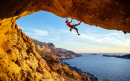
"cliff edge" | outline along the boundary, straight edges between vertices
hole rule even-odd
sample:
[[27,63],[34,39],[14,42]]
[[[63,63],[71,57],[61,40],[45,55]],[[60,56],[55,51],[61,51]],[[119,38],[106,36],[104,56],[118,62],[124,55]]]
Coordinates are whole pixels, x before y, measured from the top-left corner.
[[[0,25],[4,26],[3,22],[1,21],[6,21],[3,19],[14,18],[14,20],[18,19],[23,16],[24,16],[37,12],[41,10],[53,13],[58,16],[65,18],[70,17],[68,18],[72,18],[90,25],[94,25],[100,27],[110,30],[119,30],[124,32],[125,33],[130,33],[130,0],[63,0],[26,0],[0,0]],[[6,24],[8,24],[7,22]]]
[[[67,51],[62,51],[66,49],[60,48],[56,48],[54,44],[52,43],[41,42],[37,40],[33,39],[31,39],[34,45],[36,50],[38,50],[36,51],[40,53],[41,54],[50,56],[48,55],[52,55],[52,54],[57,56],[57,58],[62,59],[66,59],[82,56],[79,54],[77,54],[71,51],[65,50]],[[61,51],[61,49],[62,49],[62,50]]]
[[[48,59],[44,60],[36,51],[34,46],[30,38],[23,33],[21,29],[17,27],[16,22],[13,22],[13,25],[9,26],[2,30],[4,31],[0,31],[1,38],[0,43],[1,44],[0,47],[0,81],[80,81],[90,81],[89,78],[86,79],[77,73],[73,71],[69,70],[69,68],[66,68],[68,66],[64,64],[64,65],[60,63],[60,61],[56,58],[53,57],[55,56],[51,56],[51,59],[53,60]],[[61,74],[65,74],[66,75],[61,75],[58,70],[60,69],[62,69],[64,70],[60,70],[60,72],[66,72]],[[70,72],[71,74],[71,75],[67,73]],[[65,69],[62,68],[65,66]],[[6,23],[8,23],[7,21]],[[58,65],[57,63],[58,61]]]

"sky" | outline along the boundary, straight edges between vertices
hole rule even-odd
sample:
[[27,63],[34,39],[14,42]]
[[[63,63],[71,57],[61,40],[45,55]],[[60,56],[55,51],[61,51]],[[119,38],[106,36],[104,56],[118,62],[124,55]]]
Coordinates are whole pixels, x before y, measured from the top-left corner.
[[[71,32],[69,27],[67,26],[65,22],[67,20],[64,18],[62,18],[51,13],[50,12],[40,11],[41,12],[34,13],[30,15],[25,16],[17,20],[17,24],[19,28],[21,28],[24,33],[31,38],[35,39],[42,42],[50,43],[50,42],[54,44],[56,48],[64,48],[73,51],[77,53],[130,53],[130,33],[125,34],[121,31],[113,30],[107,30],[99,27],[93,26],[91,26],[82,22],[77,28],[78,28],[80,35],[77,35],[76,31],[73,28],[72,32]],[[80,22],[76,20],[75,20],[73,20],[72,25],[73,23],[76,24]],[[72,19],[68,18],[70,22],[70,20]]]

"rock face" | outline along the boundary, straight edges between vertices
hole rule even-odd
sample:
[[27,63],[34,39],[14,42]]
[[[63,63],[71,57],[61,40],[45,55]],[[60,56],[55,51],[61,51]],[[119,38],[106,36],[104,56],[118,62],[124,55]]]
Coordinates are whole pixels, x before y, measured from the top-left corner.
[[54,45],[53,43],[49,43],[41,42],[37,40],[33,39],[31,39],[33,43],[35,46],[35,48],[41,50],[45,52],[53,52],[51,51],[56,52],[57,50]]
[[[65,50],[67,51],[62,51],[66,49],[60,48],[57,49],[53,43],[47,43],[38,41],[34,39],[31,39],[34,45],[35,45],[35,49],[38,51],[43,51],[43,55],[53,55],[51,54],[55,55],[60,59],[67,59],[77,57],[82,55],[80,55],[75,53],[71,51]],[[62,49],[62,50],[61,51],[61,49]]]
[[[53,13],[58,16],[65,18],[66,17],[70,17],[74,19],[76,19],[90,25],[93,25],[101,27],[106,29],[113,30],[120,30],[125,32],[123,33],[130,33],[130,0],[63,0],[26,0],[1,0],[0,3],[0,21],[1,19],[0,25],[4,26],[3,23],[5,20],[6,22],[8,18],[10,19],[9,21],[13,20],[10,18],[12,18],[15,20],[23,16],[37,12],[41,10],[46,11]],[[10,23],[5,23],[8,24],[12,24]]]
[[82,55],[78,54],[77,54],[74,52],[66,49],[60,48],[56,48],[59,50],[63,52],[68,53],[74,56],[74,57],[78,57]]
[[[0,41],[0,81],[69,81],[79,81],[77,80],[83,81],[81,76],[78,74],[76,72],[73,78],[72,77],[62,76],[63,72],[65,72],[61,69],[61,64],[59,59],[52,58],[53,63],[51,63],[52,67],[47,65],[49,65],[49,63],[47,64],[45,60],[37,53],[30,38],[25,35],[19,27],[18,29],[16,22],[12,20],[12,22],[10,22],[10,18],[9,21],[5,21],[4,23],[6,26],[7,27],[2,27],[0,33],[1,40]],[[11,23],[12,25],[6,25],[7,23]],[[55,69],[57,70],[55,73]],[[89,77],[88,80],[89,81]],[[86,81],[85,79],[84,81]],[[57,73],[58,72],[60,73]],[[75,78],[76,77],[78,78]]]
[[[62,64],[59,60],[55,55],[50,55],[50,57],[48,58],[44,58],[49,66],[53,71],[58,73],[59,74],[63,76],[66,76],[67,74],[67,76],[72,78],[73,80],[73,78],[79,81],[92,81],[88,78],[89,77],[85,75],[81,75],[79,74],[74,71],[70,70],[68,66],[66,64]],[[70,79],[66,78],[64,78],[68,81],[72,81]],[[94,80],[93,79],[93,81],[94,81]]]
[[[44,79],[46,81],[54,81],[54,77],[53,79],[50,72],[50,69],[46,63],[47,62],[43,59],[41,57],[35,50],[35,49],[32,43],[30,38],[28,37],[23,33],[22,34],[22,30],[17,27],[16,22],[12,22],[12,25],[4,28],[0,31],[1,40],[0,41],[0,80],[5,81],[18,81],[22,80],[25,81],[34,80],[38,81]],[[5,23],[9,23],[11,22],[7,22]]]

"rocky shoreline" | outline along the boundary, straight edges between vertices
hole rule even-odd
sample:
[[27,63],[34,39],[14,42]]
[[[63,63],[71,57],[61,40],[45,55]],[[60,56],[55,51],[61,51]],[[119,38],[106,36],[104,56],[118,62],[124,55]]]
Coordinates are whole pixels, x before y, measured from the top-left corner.
[[[64,62],[64,63],[62,61],[62,60],[71,59],[76,57],[80,57],[83,56],[72,51],[62,48],[56,48],[54,44],[52,43],[47,43],[38,41],[34,39],[31,39],[34,45],[37,52],[43,57],[45,57],[43,58],[47,61],[48,65],[51,65],[52,68],[53,64],[48,63],[51,62],[47,60],[50,60],[50,55],[52,57],[53,54],[53,59],[55,55],[56,57],[54,58],[57,58],[57,62],[60,63],[60,62],[64,64],[66,65],[66,67],[67,67],[71,70],[76,72],[86,79],[87,79],[86,75],[87,76],[92,80],[90,81],[98,81],[98,78],[94,76],[94,75],[87,72],[81,71],[83,70],[76,68],[78,67],[74,67],[70,66],[70,64]],[[71,74],[73,73],[68,73]],[[56,68],[58,68],[57,66]],[[59,65],[60,67],[60,64]]]
[[[56,57],[58,56],[53,55],[47,56],[46,54],[44,58],[43,56],[44,61],[45,59],[47,63],[51,70],[59,74],[64,77],[69,77],[69,79],[65,81],[75,81],[75,80],[78,81],[98,81],[96,80],[90,80],[89,75],[86,75],[85,72],[84,74],[82,70],[76,69],[78,68],[73,69],[73,67],[67,65],[70,65],[66,63],[62,63],[62,60],[58,58]],[[72,79],[73,79],[73,80],[69,80]],[[92,77],[91,79],[93,79]]]
[[[67,63],[62,61],[63,60],[59,60],[62,62],[60,63],[66,64],[69,68],[69,69],[74,71],[81,75],[85,75],[89,77],[91,81],[98,81],[98,78],[94,76],[94,75],[87,72],[81,71],[83,70],[76,68],[78,67],[74,67]],[[64,60],[66,60],[65,58]]]

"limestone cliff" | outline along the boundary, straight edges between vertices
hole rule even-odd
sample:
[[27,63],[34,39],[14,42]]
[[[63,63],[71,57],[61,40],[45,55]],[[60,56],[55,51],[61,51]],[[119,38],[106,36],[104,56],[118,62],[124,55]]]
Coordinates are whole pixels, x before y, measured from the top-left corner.
[[13,25],[7,25],[7,27],[2,28],[0,32],[1,39],[0,42],[0,80],[5,81],[22,81],[20,80],[27,81],[31,80],[34,81],[38,81],[44,79],[46,81],[54,81],[54,78],[51,77],[53,77],[49,71],[50,71],[50,69],[46,63],[46,61],[42,59],[40,55],[36,52],[34,47],[32,43],[30,38],[28,37],[23,33],[22,34],[22,30],[18,28],[16,22],[12,20],[12,22],[10,22],[6,21],[5,24],[7,23],[11,23]]
[[39,52],[44,54],[42,55],[53,55],[51,54],[55,55],[60,59],[65,59],[72,58],[80,56],[82,56],[71,51],[66,51],[68,50],[64,51],[60,50],[64,48],[59,48],[57,49],[53,43],[47,43],[38,41],[34,39],[31,39],[34,45],[35,45],[35,49]]
[[[64,76],[59,73],[59,75],[57,72],[60,68],[55,71],[54,69],[58,67],[54,67],[57,66],[54,62],[55,59],[53,59],[53,63],[46,63],[46,62],[35,50],[35,48],[32,43],[30,38],[25,35],[19,27],[18,29],[16,22],[12,20],[12,22],[10,22],[6,21],[5,24],[7,23],[11,23],[13,25],[7,25],[7,26],[2,28],[0,32],[1,39],[0,42],[0,81],[69,81],[79,81],[77,80],[84,81],[90,81],[89,78],[84,80],[84,78],[75,72],[71,71],[72,73],[71,77],[69,74],[65,75]],[[68,70],[67,72],[68,74],[69,69],[66,70]],[[60,62],[57,64],[61,64]],[[63,69],[62,72],[64,71]],[[57,62],[56,60],[55,62]],[[51,70],[50,68],[51,66]]]
[[56,48],[59,50],[63,52],[68,53],[76,57],[80,57],[81,55],[69,50],[62,48]]

